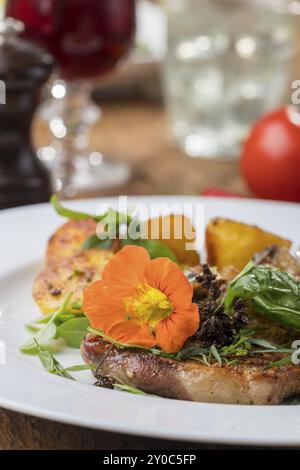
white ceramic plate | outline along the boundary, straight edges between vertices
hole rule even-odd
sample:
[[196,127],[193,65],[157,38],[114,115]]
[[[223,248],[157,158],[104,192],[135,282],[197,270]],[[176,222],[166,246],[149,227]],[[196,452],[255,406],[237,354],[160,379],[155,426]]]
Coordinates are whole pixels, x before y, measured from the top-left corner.
[[[86,371],[76,375],[78,383],[52,375],[43,370],[37,358],[20,354],[18,348],[28,334],[23,325],[27,321],[36,317],[39,313],[31,297],[31,288],[34,277],[42,265],[47,239],[64,220],[57,216],[49,205],[40,205],[0,212],[0,306],[1,312],[0,339],[6,344],[7,354],[6,364],[0,366],[0,406],[44,418],[110,431],[163,438],[215,443],[277,445],[300,445],[300,406],[247,406],[194,403],[153,397],[137,396],[126,393],[92,387],[93,380],[90,372]],[[206,221],[215,216],[224,216],[259,225],[264,228],[290,238],[297,244],[300,240],[300,205],[274,203],[249,200],[221,199],[174,196],[175,197],[131,198],[130,205],[141,203],[204,203]],[[58,359],[66,366],[81,363],[78,351],[69,349],[59,354]],[[74,202],[69,206],[94,213],[100,201],[92,200]],[[114,204],[113,200],[106,199],[105,203]]]

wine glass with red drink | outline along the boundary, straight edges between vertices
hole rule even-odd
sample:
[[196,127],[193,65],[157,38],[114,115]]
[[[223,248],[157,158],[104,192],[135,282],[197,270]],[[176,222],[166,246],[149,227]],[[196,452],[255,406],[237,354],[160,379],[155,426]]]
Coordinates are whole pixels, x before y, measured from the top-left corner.
[[127,180],[130,174],[128,165],[105,160],[100,152],[91,150],[89,142],[89,132],[91,125],[97,121],[100,115],[99,109],[91,100],[90,95],[93,84],[93,79],[113,69],[119,61],[128,51],[132,45],[135,29],[135,0],[7,0],[6,15],[21,20],[25,26],[25,36],[47,48],[55,57],[59,66],[59,79],[54,82],[51,91],[52,96],[42,107],[42,114],[47,119],[53,139],[50,145],[39,150],[41,158],[49,161],[54,160],[53,168],[57,189],[61,189],[67,196],[120,184]]

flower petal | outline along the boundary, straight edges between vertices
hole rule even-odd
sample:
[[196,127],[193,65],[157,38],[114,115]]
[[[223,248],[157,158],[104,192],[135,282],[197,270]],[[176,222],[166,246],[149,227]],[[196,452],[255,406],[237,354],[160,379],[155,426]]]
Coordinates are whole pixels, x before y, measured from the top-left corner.
[[115,324],[117,324],[125,320],[125,310],[123,300],[112,294],[111,294],[104,284],[102,280],[93,283],[86,288],[83,293],[83,309],[90,322],[92,327],[103,330],[106,334]]
[[109,336],[113,339],[124,344],[137,345],[148,348],[152,347],[156,345],[156,341],[154,337],[149,330],[145,325],[139,326],[135,321],[131,320],[127,320],[112,327],[109,332]]
[[[197,329],[199,325],[199,315],[197,305],[192,303],[192,287],[178,266],[167,258],[161,258],[151,261],[148,253],[145,249],[134,246],[126,246],[112,258],[103,271],[102,280],[94,282],[83,291],[83,308],[93,327],[103,330],[105,334],[113,339],[122,343],[147,347],[152,347],[158,344],[165,352],[177,352],[185,342]],[[137,292],[142,284],[147,284],[165,294],[172,304],[173,312],[166,318],[157,324],[154,337],[147,324],[139,325],[134,319],[128,319],[124,300]]]
[[182,348],[186,340],[196,332],[199,326],[199,314],[197,304],[191,304],[189,309],[175,312],[157,325],[155,334],[157,342],[161,349],[167,352],[177,352]]
[[109,286],[110,290],[115,292],[120,297],[126,297],[132,295],[133,291],[138,287],[138,285],[144,282],[144,274],[146,266],[150,263],[150,257],[147,251],[141,247],[127,245],[120,252],[117,252],[105,267],[102,274],[102,279],[105,285]]
[[156,258],[150,262],[146,268],[145,273],[146,280],[149,285],[158,289],[165,293],[171,302],[175,310],[185,309],[189,308],[192,299],[193,291],[192,286],[177,264],[166,258]]

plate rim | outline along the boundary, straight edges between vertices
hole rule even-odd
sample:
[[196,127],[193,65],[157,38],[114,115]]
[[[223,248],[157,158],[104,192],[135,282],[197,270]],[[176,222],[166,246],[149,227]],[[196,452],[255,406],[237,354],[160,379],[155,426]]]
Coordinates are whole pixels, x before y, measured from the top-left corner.
[[[102,421],[95,422],[89,417],[76,416],[48,409],[30,405],[4,396],[0,389],[0,407],[50,420],[106,431],[138,435],[162,439],[168,439],[194,442],[251,445],[264,445],[275,446],[279,445],[290,446],[300,445],[300,419],[295,421],[296,431],[288,428],[277,436],[271,435],[262,436],[261,431],[256,432],[252,431],[243,436],[234,432],[223,432],[210,434],[200,427],[197,434],[188,432],[179,435],[177,429],[150,429],[137,424],[133,427],[132,423],[110,423]],[[197,413],[202,410],[206,413],[213,410],[235,409],[249,417],[249,411],[245,412],[247,410],[254,410],[254,416],[258,409],[267,416],[270,412],[266,413],[266,409],[286,410],[299,409],[299,407],[279,405],[275,407],[238,405],[232,405],[196,403],[180,401],[179,408],[185,405],[190,408],[196,405]],[[210,204],[221,203],[220,198],[211,197],[171,195],[163,196],[158,195],[154,196],[129,196],[129,201],[139,199],[149,203],[153,200],[171,200],[178,197],[199,202],[210,201]],[[268,207],[275,205],[282,208],[289,208],[300,212],[300,205],[295,203],[247,199],[231,198],[226,200],[225,204],[231,203],[239,205],[257,204]],[[65,379],[49,375],[43,371],[24,363],[27,379],[35,376],[38,370],[42,378],[35,379],[46,383],[59,384],[59,388],[65,389],[70,387],[64,383]],[[37,213],[50,207],[49,203],[27,206],[0,211],[0,223],[7,216],[28,212]],[[9,382],[12,378],[13,374],[18,373],[20,360],[8,354],[11,369],[0,365],[0,379]],[[118,197],[107,197],[72,201],[65,201],[71,207],[93,205],[99,203],[112,203]],[[163,400],[167,408],[173,409],[178,401],[169,399],[159,398],[159,400]],[[134,396],[134,400],[139,403],[145,400],[156,400],[158,398]],[[106,391],[123,397],[122,401],[126,400],[124,392]],[[8,274],[12,270],[4,269],[0,276],[0,280]],[[285,416],[292,415],[292,412],[282,411]],[[76,383],[80,387],[91,387],[85,384]],[[100,396],[102,390],[97,389],[96,393]],[[51,389],[56,387],[58,385],[51,385]],[[91,389],[94,394],[96,389]],[[225,416],[229,413],[225,410]],[[33,370],[29,372],[31,366]]]

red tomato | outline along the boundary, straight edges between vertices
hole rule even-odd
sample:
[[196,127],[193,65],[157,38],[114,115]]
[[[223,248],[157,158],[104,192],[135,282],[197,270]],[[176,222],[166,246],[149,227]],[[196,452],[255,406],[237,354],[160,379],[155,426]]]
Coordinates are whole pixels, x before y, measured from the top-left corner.
[[266,115],[256,123],[244,145],[241,157],[241,170],[250,188],[258,197],[270,199],[293,201],[300,202],[300,114],[295,109],[291,108],[280,109]]

